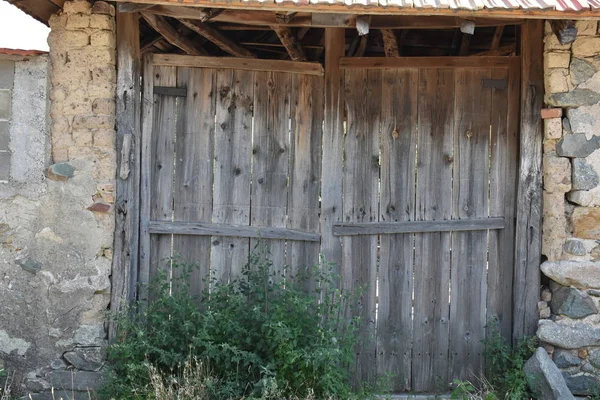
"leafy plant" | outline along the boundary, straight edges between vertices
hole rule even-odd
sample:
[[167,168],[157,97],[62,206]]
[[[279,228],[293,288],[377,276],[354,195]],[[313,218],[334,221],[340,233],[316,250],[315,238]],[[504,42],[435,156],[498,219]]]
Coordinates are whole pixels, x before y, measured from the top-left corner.
[[[209,373],[206,380],[199,385],[209,399],[272,398],[313,396],[319,399],[334,397],[346,399],[355,396],[351,389],[348,366],[354,362],[357,320],[345,318],[348,296],[335,287],[331,266],[302,270],[302,277],[283,276],[273,272],[273,266],[262,251],[252,253],[240,279],[224,284],[213,279],[200,300],[190,296],[188,281],[192,266],[176,265],[178,278],[169,279],[165,272],[147,290],[153,302],[136,304],[137,313],[127,312],[114,316],[120,338],[107,349],[111,365],[107,383],[99,394],[106,399],[132,399],[160,398],[154,389],[159,386],[155,378],[161,375],[165,390],[178,390],[173,379],[200,365]],[[306,290],[308,278],[316,289]]]

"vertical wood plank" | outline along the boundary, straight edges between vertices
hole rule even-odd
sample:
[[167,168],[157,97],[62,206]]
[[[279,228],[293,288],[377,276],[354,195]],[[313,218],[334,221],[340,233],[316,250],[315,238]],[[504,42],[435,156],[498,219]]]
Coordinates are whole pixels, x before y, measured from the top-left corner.
[[[117,24],[117,94],[116,103],[117,107],[116,118],[117,131],[116,142],[118,172],[117,176],[115,209],[116,213],[111,282],[111,312],[118,313],[129,302],[136,299],[139,255],[140,182],[140,161],[141,139],[140,135],[141,91],[140,83],[141,67],[138,13],[116,13]],[[112,322],[109,331],[109,341],[114,340],[116,333],[116,327]]]
[[[215,147],[215,172],[214,195],[213,222],[246,225],[250,223],[251,152],[252,144],[252,117],[254,98],[254,72],[249,71],[219,70],[217,76],[217,87],[216,91],[217,101]],[[239,276],[248,259],[250,240],[242,238],[216,237],[213,239],[212,258],[212,269],[216,278],[226,282]]]
[[[151,149],[151,168],[148,172],[151,176],[151,205],[150,220],[172,221],[173,216],[173,185],[175,161],[174,156],[174,151],[176,128],[176,97],[156,94]],[[151,262],[150,269],[150,282],[154,281],[159,275],[161,271],[166,272],[170,270],[172,253],[172,235],[152,235],[151,240],[150,258]],[[154,82],[155,86],[175,87],[177,82],[176,67],[155,66],[154,71]]]
[[[450,233],[427,233],[415,235],[414,317],[413,344],[412,390],[419,392],[436,390],[436,383],[440,383],[443,391],[447,389],[448,373],[448,336],[450,257]],[[454,91],[454,72],[450,69],[422,69],[420,73],[418,123],[417,183],[416,192],[416,220],[443,220],[451,218],[452,206],[452,172],[454,109],[453,105]]]
[[[306,75],[297,75],[294,80],[295,86],[292,96],[292,118],[291,122],[292,146],[290,154],[290,162],[288,208],[287,228],[310,232],[319,232],[319,203],[321,168],[321,147],[323,116],[323,91],[322,78]],[[292,275],[296,275],[300,269],[317,266],[319,260],[319,243],[291,241],[288,244],[287,261]],[[307,282],[309,288],[315,288],[314,282]]]
[[[418,69],[413,69],[383,70],[381,106],[381,193],[379,220],[387,222],[414,221],[415,215],[415,171],[417,132]],[[382,377],[391,374],[393,378],[392,390],[396,392],[409,392],[411,388],[412,328],[412,310],[414,239],[414,234],[380,236],[379,291],[377,337],[377,355],[378,375]]]
[[[251,224],[255,226],[286,227],[286,221],[288,190],[288,171],[290,140],[289,134],[291,78],[290,74],[269,72],[257,72],[255,76],[254,107],[256,116],[254,120],[253,163],[251,218]],[[273,264],[275,271],[282,271],[285,266],[285,240],[268,240],[266,249]],[[251,240],[251,247],[255,247],[256,241]]]
[[514,285],[513,290],[513,342],[535,334],[538,319],[536,306],[539,299],[541,248],[541,223],[542,191],[541,168],[543,132],[541,122],[541,110],[543,102],[543,21],[526,20],[521,28],[521,97],[520,158],[517,198],[517,215],[515,235],[516,240]]
[[344,56],[345,28],[325,28],[325,92],[323,144],[321,191],[321,251],[326,261],[334,264],[334,270],[339,273],[342,257],[341,241],[339,237],[333,236],[333,224],[342,221],[342,189],[343,161],[344,123],[343,74],[339,67],[339,59]]
[[[460,68],[455,71],[455,109],[453,191],[454,204],[453,217],[457,219],[465,218],[486,218],[488,214],[489,176],[489,147],[491,108],[491,89],[482,87],[482,80],[491,78],[491,71],[487,69],[477,69],[471,70]],[[487,285],[486,273],[487,265],[487,231],[475,231],[471,232],[452,232],[450,328],[450,353],[451,375],[453,379],[472,380],[481,375],[486,312],[485,302]]]
[[[212,213],[213,154],[215,105],[213,92],[215,71],[211,69],[189,68],[179,68],[177,86],[187,88],[187,97],[177,99],[178,115],[177,135],[175,146],[175,168],[173,212],[175,221],[190,222],[210,222]],[[173,235],[173,254],[177,263],[193,266],[189,280],[190,295],[200,296],[204,288],[204,282],[208,279],[210,263],[210,237],[197,237],[182,235]],[[174,278],[181,275],[182,269],[173,269]]]
[[[345,222],[372,222],[378,220],[379,152],[381,81],[381,70],[354,70],[346,71],[345,88],[347,115],[347,133],[345,143],[345,163],[343,183],[343,214]],[[377,373],[375,337],[377,262],[378,237],[374,235],[343,238],[343,261],[342,268],[344,288],[351,288],[359,291],[359,295],[352,305],[353,314],[361,318],[360,335],[360,342],[357,348],[356,375],[359,382],[374,382]]]

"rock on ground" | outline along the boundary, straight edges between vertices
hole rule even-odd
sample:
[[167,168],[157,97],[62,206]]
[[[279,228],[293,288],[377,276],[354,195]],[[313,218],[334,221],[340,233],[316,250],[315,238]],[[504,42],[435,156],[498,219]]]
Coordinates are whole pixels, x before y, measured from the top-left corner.
[[566,400],[575,399],[567,387],[565,380],[557,366],[553,363],[544,349],[540,346],[533,356],[525,364],[524,368],[526,379],[533,392],[539,399],[550,400]]

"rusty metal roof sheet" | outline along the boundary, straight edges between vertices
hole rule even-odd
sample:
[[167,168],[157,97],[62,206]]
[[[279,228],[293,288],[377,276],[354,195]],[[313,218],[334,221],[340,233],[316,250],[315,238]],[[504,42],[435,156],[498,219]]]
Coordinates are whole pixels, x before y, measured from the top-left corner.
[[47,54],[47,52],[38,50],[30,50],[16,49],[0,48],[0,54],[5,55],[20,56],[27,57],[40,55]]

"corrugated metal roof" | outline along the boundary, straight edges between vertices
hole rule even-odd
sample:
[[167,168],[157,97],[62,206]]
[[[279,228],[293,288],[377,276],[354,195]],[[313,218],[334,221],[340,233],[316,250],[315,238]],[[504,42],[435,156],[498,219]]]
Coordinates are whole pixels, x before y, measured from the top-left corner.
[[34,50],[12,49],[3,48],[0,48],[0,54],[7,55],[17,56],[21,56],[25,57],[32,56],[47,54],[48,53],[44,51]]

